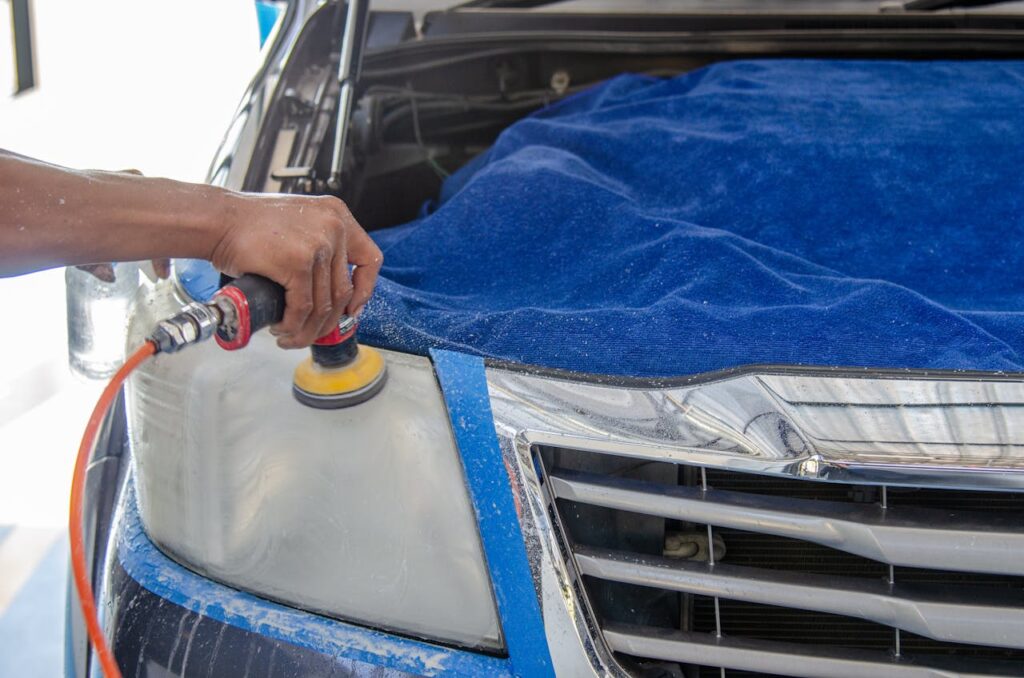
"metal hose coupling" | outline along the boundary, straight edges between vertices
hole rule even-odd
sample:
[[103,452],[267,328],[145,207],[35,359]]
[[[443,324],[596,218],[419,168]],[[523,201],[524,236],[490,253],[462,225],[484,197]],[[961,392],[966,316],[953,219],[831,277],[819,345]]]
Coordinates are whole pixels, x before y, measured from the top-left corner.
[[285,289],[271,280],[255,274],[246,274],[233,280],[219,289],[209,303],[190,303],[182,308],[177,314],[160,322],[149,338],[158,348],[158,352],[174,353],[187,346],[215,337],[219,345],[226,350],[235,350],[245,347],[254,333],[263,328],[281,321],[285,306]]
[[214,335],[222,321],[222,311],[215,305],[192,302],[185,306],[175,315],[159,322],[149,338],[157,347],[158,353],[171,353],[179,351],[186,346],[198,343],[207,339]]

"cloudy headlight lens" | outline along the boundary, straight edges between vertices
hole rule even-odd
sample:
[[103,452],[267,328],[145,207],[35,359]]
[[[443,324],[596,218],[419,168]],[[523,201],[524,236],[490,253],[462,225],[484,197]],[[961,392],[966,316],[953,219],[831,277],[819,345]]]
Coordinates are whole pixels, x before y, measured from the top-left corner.
[[[382,393],[367,403],[345,410],[321,411],[298,404],[291,395],[292,370],[306,353],[281,351],[266,334],[257,335],[245,351],[224,352],[211,342],[178,354],[157,357],[132,380],[128,398],[129,426],[142,521],[151,539],[174,559],[213,579],[287,604],[372,626],[472,647],[499,649],[502,643],[492,591],[462,470],[430,360],[421,357],[385,352],[390,380]],[[167,282],[144,292],[132,324],[135,338],[144,336],[155,320],[174,311],[180,302]]]

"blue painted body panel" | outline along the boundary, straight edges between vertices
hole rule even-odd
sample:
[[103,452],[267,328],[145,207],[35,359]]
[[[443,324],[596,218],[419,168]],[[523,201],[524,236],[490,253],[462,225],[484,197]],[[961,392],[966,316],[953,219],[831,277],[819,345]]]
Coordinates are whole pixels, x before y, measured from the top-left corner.
[[256,0],[256,8],[261,47],[265,44],[280,16],[282,9],[279,3],[262,0]]

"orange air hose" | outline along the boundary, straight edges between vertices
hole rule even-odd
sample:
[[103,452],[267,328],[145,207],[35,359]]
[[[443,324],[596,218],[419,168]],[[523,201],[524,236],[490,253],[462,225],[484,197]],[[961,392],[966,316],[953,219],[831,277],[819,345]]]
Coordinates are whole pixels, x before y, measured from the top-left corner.
[[97,654],[104,678],[121,678],[121,673],[99,623],[94,595],[87,570],[83,531],[83,507],[86,473],[97,434],[102,422],[125,380],[138,365],[157,352],[157,345],[151,341],[147,341],[129,357],[109,382],[98,399],[85,429],[78,452],[72,480],[69,527],[71,567],[76,588],[89,639]]

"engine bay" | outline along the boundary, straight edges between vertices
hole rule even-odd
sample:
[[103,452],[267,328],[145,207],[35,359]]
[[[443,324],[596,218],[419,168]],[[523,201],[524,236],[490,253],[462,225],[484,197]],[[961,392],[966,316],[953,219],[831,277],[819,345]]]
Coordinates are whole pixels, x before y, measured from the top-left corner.
[[826,17],[809,13],[777,14],[773,12],[665,15],[496,11],[431,12],[418,25],[411,13],[374,11],[369,19],[345,158],[345,181],[339,191],[327,186],[338,97],[337,71],[345,20],[343,4],[323,6],[307,23],[283,72],[263,130],[274,136],[261,139],[244,182],[246,190],[338,194],[368,231],[399,224],[417,217],[424,202],[438,197],[444,178],[490,147],[502,130],[532,112],[624,72],[670,78],[722,60],[758,58],[1007,59],[1024,54],[1015,33],[1024,23],[1019,17],[987,14],[838,14]]

